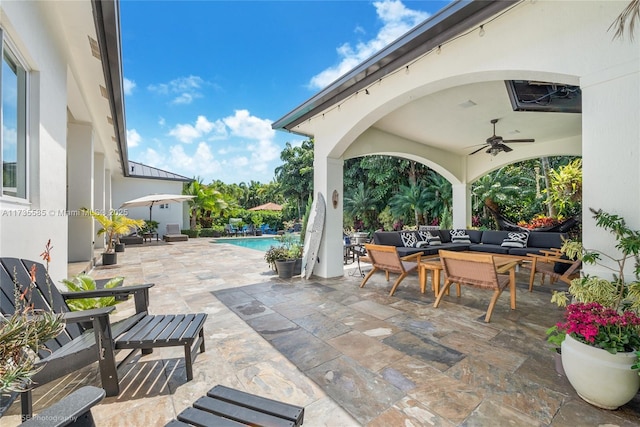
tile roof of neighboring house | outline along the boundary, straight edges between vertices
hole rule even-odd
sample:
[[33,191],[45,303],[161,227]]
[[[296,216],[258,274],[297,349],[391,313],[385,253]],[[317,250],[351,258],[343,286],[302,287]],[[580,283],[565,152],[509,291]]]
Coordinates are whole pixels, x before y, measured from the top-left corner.
[[174,181],[190,182],[194,179],[190,178],[160,169],[129,160],[128,163],[128,169],[129,177],[135,178],[156,179]]

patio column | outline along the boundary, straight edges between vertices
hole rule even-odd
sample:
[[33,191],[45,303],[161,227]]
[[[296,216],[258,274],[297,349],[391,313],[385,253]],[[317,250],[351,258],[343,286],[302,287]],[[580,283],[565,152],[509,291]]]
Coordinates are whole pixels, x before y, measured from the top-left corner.
[[[104,214],[108,214],[105,196],[105,155],[100,153],[94,153],[94,200],[93,209]],[[94,248],[101,249],[105,247],[104,234],[99,237],[96,235],[94,239]]]
[[94,227],[90,217],[79,214],[81,207],[93,207],[93,170],[94,166],[93,143],[93,129],[91,125],[78,123],[68,123],[67,148],[67,199],[68,221],[68,262],[90,261],[93,255]]
[[[322,193],[326,202],[326,212],[324,229],[317,263],[314,269],[314,275],[325,278],[344,276],[343,259],[343,200],[344,196],[343,185],[343,160],[318,155],[318,149],[314,161],[314,200],[318,192]],[[335,208],[332,203],[332,195],[334,190],[338,193],[338,202]]]
[[471,224],[471,184],[465,183],[460,184],[452,184],[452,225],[454,229],[467,229]]
[[[620,254],[615,248],[615,241],[611,234],[596,226],[589,208],[598,209],[624,217],[630,229],[640,229],[640,134],[638,123],[638,111],[640,111],[640,76],[637,59],[611,67],[605,67],[600,71],[581,78],[582,106],[583,200],[583,243],[587,248],[600,250],[607,254]],[[597,265],[585,265],[584,269],[586,273],[599,275],[605,278],[611,278],[611,272]],[[632,277],[633,262],[627,262],[627,274]]]

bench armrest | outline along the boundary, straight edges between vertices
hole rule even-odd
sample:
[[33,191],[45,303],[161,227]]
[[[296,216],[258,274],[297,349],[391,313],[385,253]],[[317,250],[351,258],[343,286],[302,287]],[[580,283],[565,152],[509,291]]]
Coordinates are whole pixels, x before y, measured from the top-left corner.
[[72,299],[90,298],[129,295],[134,294],[136,313],[147,311],[149,303],[148,289],[154,286],[154,284],[143,284],[141,285],[125,286],[107,289],[103,289],[87,291],[73,292],[62,292],[61,295],[65,300]]
[[68,323],[91,322],[94,318],[107,315],[116,309],[113,305],[109,307],[105,307],[99,308],[80,311],[70,312],[66,312],[62,314],[62,318]]
[[80,420],[83,415],[90,412],[91,408],[102,400],[106,394],[104,389],[92,386],[84,386],[47,408],[43,409],[40,413],[21,424],[20,427],[56,427],[69,425],[69,420]]

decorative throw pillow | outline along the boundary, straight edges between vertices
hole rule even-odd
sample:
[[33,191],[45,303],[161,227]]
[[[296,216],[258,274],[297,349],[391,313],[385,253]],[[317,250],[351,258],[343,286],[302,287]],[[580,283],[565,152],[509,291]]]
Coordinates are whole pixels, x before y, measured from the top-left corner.
[[439,245],[441,244],[441,240],[439,236],[435,235],[428,231],[424,230],[420,230],[418,233],[421,238],[427,244],[422,244],[418,247],[420,247],[428,245],[433,245],[431,246]]
[[402,232],[404,233],[400,233],[400,236],[404,246],[407,247],[416,247],[417,240],[416,236],[414,232]]
[[427,246],[429,246],[430,243],[427,241],[418,241],[416,244],[416,248],[421,248]]
[[507,247],[522,248],[526,247],[529,235],[529,233],[525,232],[510,232],[507,238],[503,240],[501,247]]
[[450,231],[451,237],[451,242],[454,243],[471,243],[470,238],[470,236],[466,234],[466,230],[462,229],[458,229],[460,230],[452,230]]

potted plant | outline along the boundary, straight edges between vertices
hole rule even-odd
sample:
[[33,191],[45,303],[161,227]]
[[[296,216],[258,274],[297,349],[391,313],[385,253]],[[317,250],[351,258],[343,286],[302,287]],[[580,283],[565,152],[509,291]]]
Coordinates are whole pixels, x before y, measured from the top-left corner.
[[[38,351],[46,349],[44,343],[60,334],[65,329],[65,322],[61,314],[57,314],[49,311],[34,309],[32,304],[27,303],[32,299],[30,294],[35,286],[36,270],[35,263],[29,273],[31,282],[22,293],[15,291],[14,302],[15,311],[11,316],[5,317],[0,314],[0,394],[5,395],[30,390],[32,383],[32,377],[42,368],[34,366],[38,360]],[[47,271],[51,259],[50,252],[52,248],[49,239],[41,256],[46,263]],[[23,288],[16,283],[15,290]],[[13,400],[12,396],[9,401]]]
[[[615,247],[621,254],[614,256],[606,254],[601,251],[585,249],[579,241],[566,241],[562,249],[569,258],[578,257],[588,264],[597,264],[612,271],[612,279],[589,275],[573,280],[567,292],[555,292],[551,301],[566,308],[564,320],[548,330],[549,341],[561,345],[563,366],[569,381],[583,399],[599,407],[614,409],[626,403],[634,397],[640,387],[640,377],[631,367],[638,367],[638,351],[640,347],[640,319],[638,315],[640,308],[640,231],[630,229],[623,218],[598,210],[591,209],[597,225],[612,233],[617,241]],[[635,280],[627,281],[625,277],[627,260],[635,260],[634,272]],[[601,263],[602,258],[607,258],[614,267]],[[606,365],[616,368],[612,373],[605,370]],[[572,304],[567,305],[570,299]]]
[[291,278],[292,276],[301,274],[301,267],[302,247],[299,241],[299,236],[291,233],[286,233],[279,237],[280,245],[271,247],[265,254],[265,259],[270,265],[276,269],[280,278]]
[[144,226],[145,221],[128,218],[127,216],[114,211],[108,216],[99,212],[86,209],[82,210],[99,222],[102,227],[97,233],[97,235],[105,235],[106,248],[102,255],[102,265],[114,265],[117,261],[117,257],[114,246],[118,241],[119,236],[129,234],[132,228],[140,227]]

